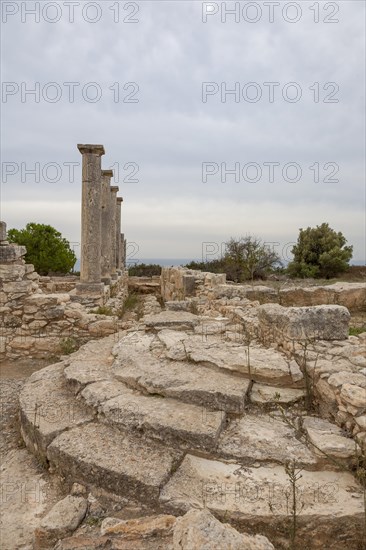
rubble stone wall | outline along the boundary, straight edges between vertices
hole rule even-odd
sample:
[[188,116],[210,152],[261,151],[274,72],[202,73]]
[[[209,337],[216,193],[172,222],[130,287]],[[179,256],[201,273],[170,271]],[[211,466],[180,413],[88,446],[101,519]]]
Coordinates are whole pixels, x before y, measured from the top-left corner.
[[[43,292],[39,284],[40,277],[34,270],[33,265],[25,264],[23,257],[26,252],[25,247],[7,243],[4,233],[0,242],[0,359],[16,359],[24,357],[42,358],[70,352],[70,348],[76,340],[89,340],[118,332],[118,317],[101,315],[88,312],[85,305],[95,305],[95,303],[86,304],[80,303],[80,298],[71,292],[47,292]],[[111,287],[111,293],[126,297],[128,290],[128,274],[126,269]]]
[[161,293],[164,301],[184,300],[191,297],[199,297],[207,295],[211,291],[218,285],[226,284],[226,274],[216,274],[194,270],[190,270],[182,267],[163,267],[161,275]]
[[225,298],[230,299],[234,298],[247,299],[257,301],[261,304],[274,303],[287,307],[297,307],[323,305],[337,305],[346,307],[350,312],[366,312],[366,283],[356,283],[338,282],[330,285],[305,287],[287,286],[278,282],[277,288],[273,288],[262,285],[255,285],[226,283],[226,274],[216,274],[179,267],[162,268],[161,281],[162,296],[165,301],[182,300],[194,296],[201,297],[205,296],[212,300]]

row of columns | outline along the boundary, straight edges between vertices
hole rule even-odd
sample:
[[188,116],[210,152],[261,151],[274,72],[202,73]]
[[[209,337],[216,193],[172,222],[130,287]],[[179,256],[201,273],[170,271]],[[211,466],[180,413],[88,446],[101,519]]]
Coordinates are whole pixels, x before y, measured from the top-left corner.
[[82,201],[81,224],[81,260],[80,283],[77,287],[77,292],[83,294],[102,293],[104,284],[110,284],[112,279],[117,279],[121,269],[125,268],[125,243],[124,236],[121,232],[121,205],[124,199],[117,196],[119,188],[110,184],[113,176],[113,170],[101,170],[101,158],[105,153],[103,145],[84,145],[78,144],[78,148],[82,156]]

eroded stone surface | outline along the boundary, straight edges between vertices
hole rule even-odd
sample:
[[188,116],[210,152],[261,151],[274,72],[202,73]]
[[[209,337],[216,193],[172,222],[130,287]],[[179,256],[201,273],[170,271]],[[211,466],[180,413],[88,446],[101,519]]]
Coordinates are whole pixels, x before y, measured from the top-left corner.
[[325,305],[309,307],[296,307],[286,308],[276,304],[266,304],[258,307],[258,313],[260,326],[260,330],[263,334],[263,340],[268,339],[268,334],[282,334],[283,340],[308,340],[312,339],[329,340],[344,340],[348,338],[350,314],[348,310],[344,306],[332,305]]
[[269,386],[262,384],[254,383],[251,391],[250,398],[252,403],[257,404],[275,403],[284,404],[290,404],[295,403],[299,401],[305,397],[305,390],[301,389],[291,388],[281,388],[273,386]]
[[172,452],[165,447],[153,442],[134,437],[102,424],[91,423],[84,426],[67,431],[58,436],[47,449],[47,456],[52,466],[73,481],[103,487],[112,492],[124,496],[130,496],[155,501],[159,493],[159,489],[167,480],[175,462],[179,455]]
[[287,424],[280,419],[269,415],[257,415],[247,414],[238,420],[234,420],[221,436],[219,443],[219,451],[224,457],[240,459],[241,463],[249,463],[258,460],[265,462],[272,461],[284,464],[290,460],[295,460],[299,466],[316,466],[317,460],[313,453],[306,446],[306,445],[297,439],[295,431]]
[[83,519],[87,510],[87,500],[82,497],[68,495],[62,500],[55,504],[45,517],[41,521],[39,527],[35,529],[34,540],[34,550],[46,550],[53,546],[58,540],[65,537],[76,529]]
[[292,376],[289,365],[284,356],[274,350],[251,346],[249,349],[249,360],[247,347],[236,343],[221,341],[215,337],[204,339],[199,336],[192,336],[185,339],[169,349],[167,356],[171,358],[178,358],[183,346],[185,354],[185,358],[200,364],[236,372],[259,382],[263,382],[274,385],[297,386],[302,384],[302,380],[298,380],[298,372],[295,381]]
[[173,538],[174,550],[211,550],[215,548],[229,550],[274,550],[274,547],[266,537],[258,535],[256,536],[250,536],[246,534],[241,534],[228,524],[223,524],[214,517],[207,508],[200,510],[191,510],[182,517],[177,520]]
[[198,316],[188,312],[164,311],[157,314],[152,315],[148,315],[144,317],[144,323],[148,329],[152,329],[159,330],[165,328],[173,328],[179,330],[193,330],[196,325],[199,324],[200,320]]
[[67,429],[83,424],[92,420],[94,416],[93,412],[86,408],[84,404],[76,401],[68,390],[63,373],[64,363],[58,363],[33,374],[26,383],[20,395],[20,408],[22,436],[29,447],[37,454],[44,456],[48,445],[58,434]]
[[172,535],[176,522],[176,517],[169,515],[159,515],[142,518],[123,521],[117,518],[106,518],[101,525],[101,535],[117,535],[122,539],[136,539],[158,537],[166,537]]
[[347,384],[342,385],[341,395],[341,399],[345,402],[357,408],[364,410],[366,409],[366,389],[360,387],[353,384]]
[[200,406],[231,412],[242,413],[246,400],[246,396],[250,386],[250,381],[246,379],[235,377],[225,373],[214,371],[206,367],[200,367],[192,363],[176,361],[169,361],[146,354],[132,351],[129,357],[116,360],[113,371],[116,378],[130,386],[152,394],[160,394],[167,397],[172,397],[181,401],[196,404]]
[[[252,530],[259,529],[271,538],[278,536],[278,526],[286,520],[288,512],[288,496],[291,490],[288,477],[283,466],[271,465],[255,468],[187,455],[161,493],[160,500],[168,509],[179,513],[186,512],[190,509],[207,507],[217,517],[232,521],[244,530],[249,524]],[[301,512],[298,519],[298,535],[303,545],[315,539],[320,546],[325,548],[334,543],[334,531],[347,533],[347,541],[350,545],[355,544],[362,523],[363,511],[361,488],[350,474],[330,471],[310,472],[303,470],[298,485],[298,494],[297,503]],[[340,543],[336,548],[342,548]]]
[[339,427],[325,420],[315,417],[307,417],[303,419],[303,426],[307,434],[310,443],[314,444],[313,447],[315,453],[323,458],[328,456],[336,458],[347,458],[354,457],[356,453],[360,450],[358,446],[353,439],[346,437]]
[[121,384],[118,395],[100,404],[100,412],[112,423],[125,429],[142,431],[152,437],[164,440],[168,438],[179,443],[209,449],[214,448],[225,420],[225,413],[221,411],[210,411],[208,415],[204,408],[192,404],[184,403],[174,399],[157,396],[145,396],[126,387]]

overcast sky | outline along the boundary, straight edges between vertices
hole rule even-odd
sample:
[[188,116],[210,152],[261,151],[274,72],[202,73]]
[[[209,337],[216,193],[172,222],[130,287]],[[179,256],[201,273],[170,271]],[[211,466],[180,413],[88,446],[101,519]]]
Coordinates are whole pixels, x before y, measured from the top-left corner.
[[[290,243],[296,241],[299,229],[327,222],[354,246],[354,261],[365,261],[365,50],[365,3],[360,1],[324,2],[226,2],[226,9],[237,9],[236,14],[225,13],[221,2],[167,1],[105,2],[2,2],[2,161],[1,218],[11,227],[23,228],[28,221],[51,224],[73,243],[80,242],[81,157],[77,143],[103,144],[107,153],[102,158],[103,169],[114,167],[123,202],[122,225],[134,258],[201,258],[202,250],[214,254],[230,236],[253,234],[272,244],[288,260]],[[36,95],[25,92],[36,88]]]

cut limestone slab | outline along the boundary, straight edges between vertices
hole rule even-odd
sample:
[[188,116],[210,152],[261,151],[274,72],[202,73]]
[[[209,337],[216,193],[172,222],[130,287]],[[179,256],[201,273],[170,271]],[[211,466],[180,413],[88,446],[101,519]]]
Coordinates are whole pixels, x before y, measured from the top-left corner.
[[173,361],[168,361],[164,359],[156,359],[150,355],[132,352],[127,360],[116,360],[113,371],[116,378],[131,387],[153,394],[159,394],[167,397],[171,397],[187,403],[192,403],[200,406],[239,414],[243,412],[247,393],[250,386],[250,380],[221,372],[187,362]]
[[98,407],[100,414],[109,422],[122,429],[135,430],[143,432],[151,437],[164,440],[168,439],[179,444],[193,446],[198,448],[211,449],[215,447],[218,437],[225,422],[225,413],[221,411],[208,411],[204,408],[191,404],[184,403],[174,399],[157,396],[147,396],[128,388],[122,383],[115,381],[105,381],[88,385],[81,394],[89,405]]
[[254,383],[250,395],[250,399],[252,403],[261,405],[269,403],[290,404],[296,403],[305,397],[305,390],[293,388],[281,388],[273,386],[269,386],[262,384]]
[[56,438],[48,448],[47,455],[52,467],[71,481],[97,486],[113,493],[141,500],[156,501],[161,485],[166,482],[179,454],[173,452],[160,444],[134,437],[130,434],[127,435],[107,425],[92,423],[65,432]]
[[162,312],[155,314],[145,316],[143,320],[148,330],[150,329],[160,330],[166,328],[174,329],[179,330],[193,330],[195,326],[200,323],[200,319],[198,316],[188,312],[166,311],[162,311]]
[[[233,523],[242,530],[263,533],[276,545],[276,539],[285,534],[289,524],[289,506],[291,506],[291,486],[283,465],[269,465],[256,468],[245,467],[240,464],[206,459],[187,454],[182,463],[161,492],[160,500],[167,510],[176,513],[184,513],[193,508],[207,507],[217,517]],[[362,525],[363,515],[362,490],[351,474],[324,470],[319,472],[309,471],[301,471],[302,476],[297,483],[298,527],[297,533],[302,545],[312,546],[312,541],[316,540],[318,548],[330,548],[343,549],[346,537],[349,548],[356,547],[356,541]],[[334,543],[336,533],[342,535],[339,545]]]
[[312,339],[325,340],[347,340],[349,335],[349,329],[350,313],[346,307],[337,305],[322,305],[306,307],[283,307],[277,304],[265,304],[258,307],[259,329],[263,339],[267,340],[272,338],[272,341],[281,340],[308,340]]
[[303,380],[298,378],[298,372],[294,380],[288,363],[282,354],[272,349],[262,348],[251,346],[249,350],[249,361],[247,347],[236,343],[221,341],[216,338],[211,338],[203,339],[199,336],[193,336],[185,339],[183,342],[171,347],[166,356],[173,358],[176,346],[181,353],[182,344],[185,349],[185,359],[208,366],[223,369],[237,373],[250,378],[256,381],[266,383],[277,386],[293,386],[298,387],[303,385]]
[[183,516],[177,519],[173,538],[174,550],[180,550],[184,549],[195,550],[225,549],[230,550],[275,550],[273,546],[266,537],[260,535],[252,536],[236,531],[232,526],[222,523],[218,520],[206,508],[201,510],[192,509]]
[[20,394],[20,412],[21,432],[27,447],[39,456],[44,457],[49,444],[60,432],[93,420],[94,414],[82,402],[78,402],[68,390],[63,373],[64,363],[57,363],[35,373],[27,380]]
[[221,435],[219,440],[218,451],[223,458],[233,458],[240,459],[240,462],[248,464],[258,461],[269,462],[278,462],[284,464],[290,460],[295,460],[299,466],[315,467],[317,463],[317,457],[308,449],[306,445],[297,439],[295,431],[287,424],[279,418],[275,418],[267,414],[259,415],[247,414],[239,419],[233,420],[229,426]]
[[303,417],[303,427],[307,434],[309,442],[317,455],[324,458],[328,456],[342,459],[354,457],[356,453],[360,451],[360,448],[354,440],[345,436],[342,429],[326,420],[316,417]]

